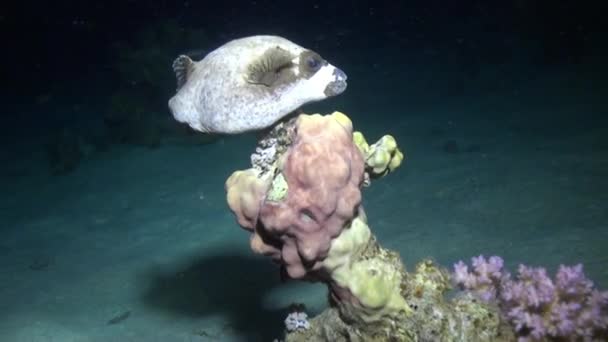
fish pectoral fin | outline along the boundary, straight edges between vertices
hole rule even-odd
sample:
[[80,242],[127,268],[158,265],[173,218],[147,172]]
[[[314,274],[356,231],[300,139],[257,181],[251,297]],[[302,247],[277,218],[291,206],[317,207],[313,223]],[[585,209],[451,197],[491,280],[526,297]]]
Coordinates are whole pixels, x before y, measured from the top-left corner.
[[191,58],[185,55],[181,55],[175,59],[172,65],[172,67],[176,75],[177,81],[177,90],[179,90],[186,82],[191,73],[194,68],[194,63]]

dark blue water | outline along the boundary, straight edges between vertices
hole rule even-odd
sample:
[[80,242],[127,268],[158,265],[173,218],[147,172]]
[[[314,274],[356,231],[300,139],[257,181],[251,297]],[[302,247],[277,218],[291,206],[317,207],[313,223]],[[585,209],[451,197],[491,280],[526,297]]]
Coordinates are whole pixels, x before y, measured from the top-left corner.
[[0,142],[0,252],[0,341],[271,341],[281,335],[286,307],[293,302],[305,302],[313,315],[327,306],[324,286],[281,281],[274,264],[250,252],[247,233],[238,227],[225,202],[224,181],[234,170],[247,168],[255,143],[255,134],[232,137],[205,136],[175,124],[165,104],[176,88],[170,62],[182,52],[199,58],[230,39],[256,34],[278,34],[317,52],[348,74],[349,88],[338,97],[304,107],[306,113],[343,111],[371,141],[392,133],[407,156],[402,168],[364,190],[364,203],[373,232],[384,246],[399,251],[408,268],[428,257],[447,267],[478,254],[503,256],[509,269],[523,263],[555,269],[560,264],[584,263],[585,273],[601,288],[608,288],[608,177],[608,92],[605,37],[596,9],[585,5],[556,5],[551,2],[506,2],[499,6],[470,2],[448,5],[443,2],[386,2],[278,3],[269,1],[235,2],[211,6],[203,3],[63,3],[47,8],[11,8],[0,20],[5,36],[3,109]]

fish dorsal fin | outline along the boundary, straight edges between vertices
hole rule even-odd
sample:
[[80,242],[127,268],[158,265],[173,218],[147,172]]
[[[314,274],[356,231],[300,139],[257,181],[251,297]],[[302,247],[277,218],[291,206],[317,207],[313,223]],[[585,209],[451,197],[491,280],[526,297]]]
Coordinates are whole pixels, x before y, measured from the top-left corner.
[[187,80],[194,68],[194,63],[191,58],[185,55],[181,55],[175,59],[172,65],[174,71],[177,79],[177,91],[185,84]]

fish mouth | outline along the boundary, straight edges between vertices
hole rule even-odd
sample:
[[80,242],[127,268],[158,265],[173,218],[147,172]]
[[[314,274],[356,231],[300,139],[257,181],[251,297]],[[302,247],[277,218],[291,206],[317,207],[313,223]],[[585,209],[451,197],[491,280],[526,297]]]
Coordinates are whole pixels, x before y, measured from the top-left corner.
[[341,70],[335,67],[333,74],[334,80],[329,83],[326,87],[324,93],[328,97],[330,97],[338,95],[345,91],[347,87],[347,81],[346,83],[347,75]]

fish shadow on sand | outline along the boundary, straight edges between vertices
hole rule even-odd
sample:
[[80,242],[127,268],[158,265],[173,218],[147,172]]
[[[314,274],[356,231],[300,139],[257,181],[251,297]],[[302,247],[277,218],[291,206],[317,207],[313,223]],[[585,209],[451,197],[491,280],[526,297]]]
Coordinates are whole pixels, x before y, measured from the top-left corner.
[[224,333],[235,334],[248,341],[271,341],[279,336],[284,328],[283,322],[288,310],[272,309],[265,307],[263,300],[276,287],[285,285],[280,282],[279,269],[266,259],[254,256],[238,255],[208,255],[193,260],[184,267],[171,272],[152,270],[147,275],[150,282],[143,298],[145,305],[157,310],[167,311],[177,316],[200,317],[220,315],[227,318],[227,324],[212,331],[201,330],[191,333],[207,337],[211,340],[221,340]]

